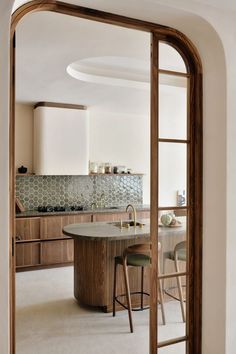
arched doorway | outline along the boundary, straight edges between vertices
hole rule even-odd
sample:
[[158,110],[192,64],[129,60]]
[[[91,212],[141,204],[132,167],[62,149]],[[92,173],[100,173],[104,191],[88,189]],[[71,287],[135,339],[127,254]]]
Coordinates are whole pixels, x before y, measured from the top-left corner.
[[[185,210],[187,214],[187,222],[188,234],[187,245],[188,270],[181,275],[187,277],[188,301],[187,329],[186,336],[174,339],[168,343],[159,343],[160,347],[172,345],[181,341],[186,341],[189,353],[200,353],[201,339],[201,220],[202,159],[202,112],[201,65],[197,53],[189,41],[180,33],[172,29],[145,22],[139,21],[80,7],[56,3],[39,4],[35,2],[24,6],[14,14],[12,26],[12,83],[11,98],[12,130],[14,127],[14,30],[19,20],[27,13],[34,11],[47,10],[117,25],[146,31],[152,33],[152,86],[151,95],[152,99],[151,108],[151,133],[152,137],[151,146],[152,155],[151,162],[151,230],[152,252],[151,282],[152,286],[151,301],[150,344],[150,353],[155,353],[157,349],[157,296],[158,288],[157,284],[158,244],[158,213],[162,211],[175,210]],[[188,111],[187,115],[188,125],[187,134],[184,139],[173,139],[167,136],[163,137],[158,134],[159,128],[159,105],[158,98],[159,74],[168,75],[175,74],[160,68],[158,58],[159,42],[163,42],[174,47],[181,55],[186,65],[187,71],[183,76],[188,79]],[[187,183],[188,195],[187,202],[184,207],[172,205],[161,205],[158,197],[160,188],[158,175],[159,165],[159,148],[162,143],[186,144],[187,162]],[[15,182],[14,171],[14,153],[12,148],[12,202],[14,198],[14,186]],[[12,237],[14,234],[14,202],[11,207],[12,217]],[[176,277],[175,273],[167,277]],[[14,256],[13,258],[13,269],[14,267]],[[14,147],[14,141],[11,146]]]

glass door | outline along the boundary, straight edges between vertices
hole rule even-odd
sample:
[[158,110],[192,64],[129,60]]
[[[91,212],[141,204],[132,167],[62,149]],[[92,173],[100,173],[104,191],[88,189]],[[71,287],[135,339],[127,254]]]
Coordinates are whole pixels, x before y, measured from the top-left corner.
[[150,353],[169,354],[188,354],[193,353],[193,332],[196,319],[194,308],[195,267],[198,253],[195,260],[194,248],[196,231],[194,227],[196,219],[194,211],[199,207],[196,202],[197,166],[199,160],[195,158],[198,153],[196,129],[194,124],[195,114],[193,107],[194,80],[194,74],[185,57],[166,40],[154,35],[152,46],[152,143],[151,162],[152,166],[151,181],[151,228],[152,250],[152,272],[151,279],[152,289],[150,343]]

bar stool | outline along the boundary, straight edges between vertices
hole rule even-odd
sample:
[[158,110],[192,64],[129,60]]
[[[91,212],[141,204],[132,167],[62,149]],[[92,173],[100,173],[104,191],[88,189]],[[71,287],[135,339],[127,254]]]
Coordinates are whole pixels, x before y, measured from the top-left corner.
[[[187,259],[186,250],[186,241],[182,241],[182,242],[177,243],[174,249],[174,251],[169,251],[164,253],[163,258],[163,272],[165,275],[165,264],[167,259],[170,260],[174,261],[174,264],[176,273],[180,273],[179,266],[179,261],[184,261],[185,263]],[[172,297],[177,300],[180,301],[182,317],[184,323],[186,321],[186,317],[185,310],[184,302],[181,279],[181,276],[176,276],[177,285],[178,293],[178,298],[171,294],[166,290],[165,291],[164,282],[164,278],[163,281],[163,287],[164,291],[167,295]]]
[[[133,333],[132,311],[139,311],[149,309],[149,307],[144,307],[143,303],[144,295],[149,296],[151,295],[144,291],[144,267],[150,266],[150,243],[143,244],[138,244],[130,246],[124,250],[123,256],[119,256],[115,257],[114,272],[114,277],[113,300],[113,317],[116,313],[116,302],[120,304],[123,307],[128,310],[130,329],[131,333]],[[128,272],[128,268],[129,266],[141,268],[141,286],[140,291],[130,292]],[[116,284],[117,266],[120,265],[123,267],[126,294],[116,295]],[[162,282],[158,279],[159,289],[159,295],[160,299],[159,302],[161,307],[162,319],[164,325],[165,323],[165,314],[164,310],[163,297]],[[131,300],[131,295],[137,295],[140,294],[140,306],[132,309]],[[126,296],[127,302],[127,306],[118,299],[125,296]],[[160,251],[161,245],[159,242],[158,247],[158,251]],[[159,263],[158,265],[158,274],[159,272]]]

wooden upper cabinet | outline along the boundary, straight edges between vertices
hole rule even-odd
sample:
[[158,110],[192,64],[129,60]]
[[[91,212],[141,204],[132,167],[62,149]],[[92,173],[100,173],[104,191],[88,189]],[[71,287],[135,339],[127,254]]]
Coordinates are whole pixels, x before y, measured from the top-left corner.
[[40,237],[40,218],[18,218],[20,219],[16,219],[16,240],[28,240],[39,239]]

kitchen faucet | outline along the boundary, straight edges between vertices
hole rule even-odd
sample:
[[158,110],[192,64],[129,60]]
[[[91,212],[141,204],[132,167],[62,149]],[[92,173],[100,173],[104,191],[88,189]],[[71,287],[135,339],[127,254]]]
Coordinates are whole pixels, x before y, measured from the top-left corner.
[[128,204],[126,208],[126,213],[130,207],[131,208],[133,213],[134,228],[135,226],[136,228],[136,211],[135,207],[131,204]]

